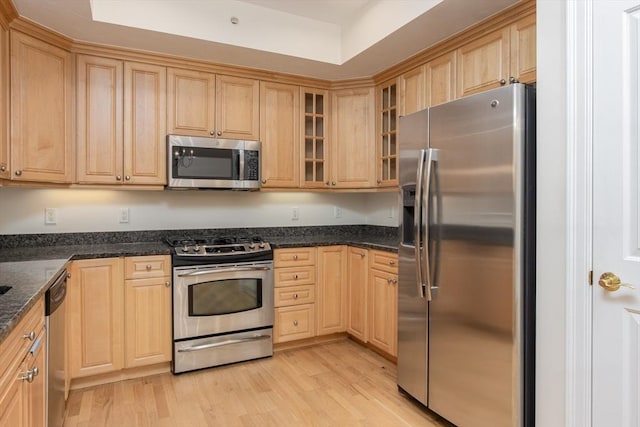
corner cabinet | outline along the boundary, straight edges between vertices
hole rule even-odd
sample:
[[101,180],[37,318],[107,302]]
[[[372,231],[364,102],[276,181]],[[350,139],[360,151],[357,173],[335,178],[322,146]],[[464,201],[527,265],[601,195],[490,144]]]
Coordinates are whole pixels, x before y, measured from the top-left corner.
[[168,72],[167,91],[168,100],[167,115],[168,133],[173,134],[238,139],[259,140],[260,135],[259,110],[259,81],[251,79],[179,69],[169,68]]
[[10,34],[11,44],[11,179],[22,181],[41,181],[57,183],[69,183],[73,182],[72,92],[73,60],[70,52],[19,32],[12,30]]
[[266,188],[294,188],[299,186],[299,149],[300,121],[299,90],[298,86],[266,82],[260,82],[260,117],[261,163],[262,185]]
[[328,137],[329,121],[329,92],[325,90],[300,87],[301,117],[302,162],[301,170],[300,186],[304,188],[328,188],[330,184],[329,177],[330,173],[329,166],[329,145],[330,141]]
[[376,128],[376,184],[380,187],[388,187],[397,186],[398,180],[398,104],[399,93],[398,90],[399,85],[397,78],[381,85],[377,87],[376,106],[377,115]]
[[360,89],[352,89],[338,90],[332,93],[332,118],[331,125],[332,129],[331,164],[331,175],[329,180],[331,188],[373,188],[375,181],[375,159],[376,155],[375,142],[375,95],[374,88],[364,88]]
[[363,342],[367,342],[368,328],[367,324],[368,268],[369,251],[365,249],[353,247],[349,247],[347,255],[348,272],[347,275],[348,300],[348,309],[347,332],[351,335]]
[[166,101],[165,97],[166,69],[155,65],[125,62],[107,58],[79,55],[77,61],[77,182],[92,184],[131,184],[164,185],[166,181],[166,128],[165,121]]

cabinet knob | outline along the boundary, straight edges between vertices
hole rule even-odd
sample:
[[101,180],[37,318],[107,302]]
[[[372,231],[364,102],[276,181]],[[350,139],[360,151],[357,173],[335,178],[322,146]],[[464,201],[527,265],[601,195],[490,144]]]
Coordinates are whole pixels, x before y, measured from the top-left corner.
[[73,275],[69,272],[68,272],[66,277],[68,278],[66,279],[70,279],[72,276]]
[[298,255],[293,255],[293,260],[297,260],[298,259]]
[[150,264],[147,264],[145,267],[147,271],[150,271],[152,267]]
[[0,165],[0,172],[5,172],[6,170],[6,166],[4,165]]
[[38,367],[33,367],[33,368],[29,370],[25,373],[19,375],[18,378],[19,380],[26,381],[29,383],[33,382],[34,378],[39,374],[39,370]]
[[294,274],[293,278],[294,276],[294,280],[297,280],[298,278],[298,274]]
[[31,332],[23,334],[23,339],[27,339],[31,341],[33,341],[35,338],[35,333],[36,332],[32,331]]
[[121,175],[116,175],[116,179],[117,181],[121,181],[122,179]]
[[128,181],[132,178],[128,175],[126,175],[125,178],[126,181]]
[[294,320],[293,323],[294,326],[298,326],[298,321],[296,320]]
[[332,185],[335,186],[336,184],[336,182],[334,181],[332,181]]
[[165,284],[166,287],[170,287],[170,281],[166,281]]
[[298,294],[296,293],[294,293],[293,296],[294,299],[298,299]]
[[364,258],[365,257],[365,253],[363,252],[364,253],[360,253],[361,258]]
[[20,176],[22,175],[22,171],[20,170],[16,170],[15,173],[16,176]]
[[217,136],[221,136],[222,135],[222,131],[217,131]]
[[510,78],[509,76],[509,81],[511,84],[518,83],[519,83],[519,80],[512,76]]
[[208,133],[212,136],[216,135],[215,134],[215,130],[214,132],[213,130]]
[[380,185],[382,181],[379,179],[377,181],[378,186],[379,185]]
[[499,81],[500,85],[504,85],[506,84],[506,80],[504,79],[502,79]]
[[327,180],[326,185],[329,186],[330,184],[329,180],[328,182]]
[[393,266],[394,264],[395,266],[395,261],[394,260],[390,260],[389,263],[389,264]]
[[266,184],[267,183],[267,179],[262,179],[261,183],[262,181],[262,184]]

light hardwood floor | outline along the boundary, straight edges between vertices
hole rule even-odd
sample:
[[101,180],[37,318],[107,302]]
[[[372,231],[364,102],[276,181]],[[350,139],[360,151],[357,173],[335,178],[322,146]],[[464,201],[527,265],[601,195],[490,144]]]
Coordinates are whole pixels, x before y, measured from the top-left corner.
[[280,351],[270,358],[179,375],[165,374],[72,391],[68,400],[65,427],[88,426],[169,426],[173,427],[232,426],[449,426],[446,422],[413,402],[399,392],[396,385],[396,366],[373,352],[345,338],[339,341],[303,348]]

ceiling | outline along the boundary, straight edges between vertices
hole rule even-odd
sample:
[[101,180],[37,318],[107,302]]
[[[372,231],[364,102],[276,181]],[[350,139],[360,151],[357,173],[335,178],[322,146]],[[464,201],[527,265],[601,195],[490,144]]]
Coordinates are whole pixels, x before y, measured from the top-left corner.
[[213,0],[13,0],[20,15],[76,40],[162,53],[208,61],[330,80],[339,80],[371,76],[480,21],[518,2],[518,0]]

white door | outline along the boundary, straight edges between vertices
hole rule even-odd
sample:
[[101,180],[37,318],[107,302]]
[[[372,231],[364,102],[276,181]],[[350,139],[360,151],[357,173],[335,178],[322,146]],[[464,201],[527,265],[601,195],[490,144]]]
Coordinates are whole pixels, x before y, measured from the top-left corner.
[[[640,159],[638,150],[640,133],[640,94],[639,90],[640,52],[640,0],[593,0],[593,64],[593,116],[594,120],[593,195],[594,216],[593,221],[593,384],[593,427],[640,427],[640,210]],[[604,272],[611,272],[636,288],[624,287],[615,290],[615,280],[608,280],[611,290],[607,290],[598,282]]]

